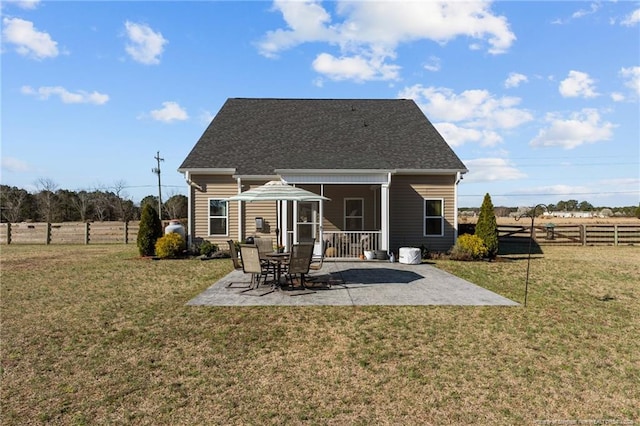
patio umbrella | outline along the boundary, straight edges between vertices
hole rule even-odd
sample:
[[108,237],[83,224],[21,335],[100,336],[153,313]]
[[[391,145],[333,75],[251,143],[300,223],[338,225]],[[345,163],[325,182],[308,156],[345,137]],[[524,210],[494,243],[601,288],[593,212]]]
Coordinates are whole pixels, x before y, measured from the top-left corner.
[[[244,201],[248,202],[271,201],[320,201],[331,200],[328,198],[300,188],[295,187],[278,180],[274,180],[266,183],[260,186],[240,193],[234,196],[227,198],[226,201]],[[276,203],[276,215],[278,223],[275,230],[277,243],[280,243],[279,238],[279,234],[280,230],[279,226],[280,218],[278,203]]]

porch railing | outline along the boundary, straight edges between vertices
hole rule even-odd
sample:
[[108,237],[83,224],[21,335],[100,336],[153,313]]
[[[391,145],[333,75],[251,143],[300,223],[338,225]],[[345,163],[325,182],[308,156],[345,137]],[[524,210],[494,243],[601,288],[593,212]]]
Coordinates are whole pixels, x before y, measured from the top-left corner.
[[369,250],[373,251],[381,249],[381,231],[324,231],[323,238],[325,242],[325,256],[330,257],[346,258],[359,257],[365,250]]
[[[358,258],[365,250],[369,250],[373,251],[381,249],[381,231],[323,231],[325,257],[350,258]],[[293,242],[293,232],[289,231],[287,236],[290,247]]]

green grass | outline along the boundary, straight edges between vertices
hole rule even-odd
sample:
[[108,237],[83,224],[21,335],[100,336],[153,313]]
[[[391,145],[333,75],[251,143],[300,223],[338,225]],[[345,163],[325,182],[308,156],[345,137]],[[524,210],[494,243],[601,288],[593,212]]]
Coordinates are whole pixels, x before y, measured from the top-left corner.
[[[195,307],[184,304],[232,269],[230,260],[160,260],[138,259],[135,246],[11,246],[1,246],[1,424],[336,424],[535,424],[540,420],[640,421],[640,339],[640,249],[636,247],[544,247],[544,256],[531,259],[528,307]],[[437,261],[437,266],[514,300],[523,301],[526,260],[488,263]]]

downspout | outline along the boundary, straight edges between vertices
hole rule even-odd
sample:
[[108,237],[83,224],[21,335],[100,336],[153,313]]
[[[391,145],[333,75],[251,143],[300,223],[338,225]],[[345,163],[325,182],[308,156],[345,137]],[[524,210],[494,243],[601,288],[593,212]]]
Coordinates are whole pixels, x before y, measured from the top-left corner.
[[186,181],[190,186],[199,190],[202,192],[204,192],[204,190],[201,186],[194,182],[191,178],[190,172],[186,170],[185,175],[185,179]]
[[193,242],[193,235],[195,232],[195,225],[194,210],[192,204],[195,197],[194,190],[199,190],[200,192],[204,192],[204,188],[192,180],[191,173],[187,170],[184,175],[186,181],[189,186],[188,196],[187,215],[187,244],[189,248]]
[[[243,241],[242,237],[243,233],[243,223],[242,219],[243,215],[243,206],[242,201],[238,201],[238,205],[237,207],[238,211],[237,218],[238,230],[237,241]],[[237,177],[237,192],[239,195],[242,191],[242,187],[241,178]]]
[[456,172],[455,182],[454,189],[454,245],[457,240],[459,231],[458,228],[458,184],[462,179],[461,172]]
[[187,170],[185,173],[185,179],[189,186],[189,188],[187,196],[188,200],[187,207],[188,210],[187,215],[187,247],[190,248],[193,242],[193,229],[192,208],[193,192],[194,190],[193,181],[190,180],[189,172]]

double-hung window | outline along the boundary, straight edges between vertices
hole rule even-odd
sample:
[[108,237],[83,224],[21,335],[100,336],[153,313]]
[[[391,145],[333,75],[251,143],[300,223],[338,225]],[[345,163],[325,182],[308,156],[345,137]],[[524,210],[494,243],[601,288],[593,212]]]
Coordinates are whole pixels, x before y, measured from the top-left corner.
[[424,236],[430,237],[443,236],[444,234],[444,199],[424,199]]
[[209,199],[209,236],[215,236],[217,235],[224,236],[228,235],[228,202],[221,199]]
[[363,230],[364,222],[364,217],[363,213],[364,207],[364,198],[345,198],[344,203],[344,231],[359,231]]

